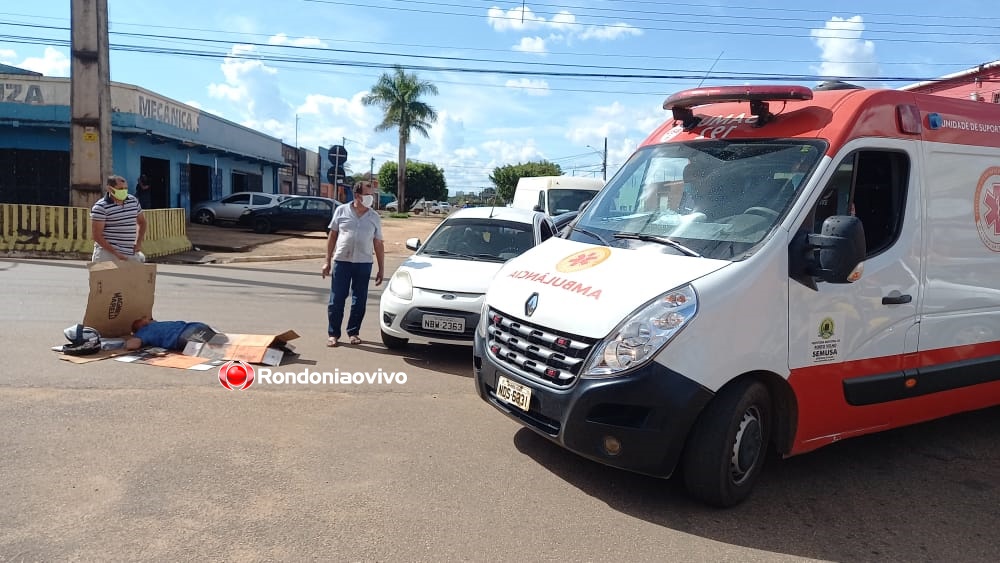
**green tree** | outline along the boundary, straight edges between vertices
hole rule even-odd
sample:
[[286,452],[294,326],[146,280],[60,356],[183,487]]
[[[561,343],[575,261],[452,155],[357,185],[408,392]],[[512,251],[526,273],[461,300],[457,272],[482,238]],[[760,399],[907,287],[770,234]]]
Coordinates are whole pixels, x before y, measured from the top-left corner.
[[496,197],[506,203],[512,201],[518,180],[523,177],[556,176],[562,175],[561,167],[557,164],[542,160],[538,162],[519,163],[515,165],[508,165],[495,168],[490,178],[496,189]]
[[406,180],[406,147],[410,141],[412,132],[415,131],[429,138],[428,128],[437,120],[437,112],[421,98],[429,94],[438,95],[438,89],[433,83],[419,79],[417,75],[405,73],[402,67],[396,65],[392,73],[383,73],[369,93],[362,98],[362,104],[380,106],[384,113],[383,121],[374,129],[378,131],[385,131],[397,128],[399,137],[397,182],[400,205],[405,202]]
[[[428,200],[443,201],[447,199],[448,191],[443,171],[436,164],[417,162],[407,162],[406,171],[407,200],[404,205],[401,199],[400,207],[401,211],[407,210],[413,202],[421,198]],[[378,176],[380,188],[391,192],[395,186],[398,178],[398,165],[393,162],[386,162],[379,168]]]

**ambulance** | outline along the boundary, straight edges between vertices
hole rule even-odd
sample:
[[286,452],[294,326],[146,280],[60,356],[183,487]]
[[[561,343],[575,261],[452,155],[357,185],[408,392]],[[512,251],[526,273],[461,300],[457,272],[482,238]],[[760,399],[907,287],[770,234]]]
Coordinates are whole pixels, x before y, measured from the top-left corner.
[[666,478],[677,472],[692,496],[722,508],[740,503],[750,494],[770,450],[785,457],[804,453],[845,439],[1000,404],[1000,105],[894,90],[851,89],[815,91],[802,86],[761,86],[696,88],[669,96],[663,105],[671,117],[653,132],[585,209],[570,233],[551,239],[505,264],[488,289],[475,337],[474,372],[479,397],[510,418],[583,457],[626,470]]

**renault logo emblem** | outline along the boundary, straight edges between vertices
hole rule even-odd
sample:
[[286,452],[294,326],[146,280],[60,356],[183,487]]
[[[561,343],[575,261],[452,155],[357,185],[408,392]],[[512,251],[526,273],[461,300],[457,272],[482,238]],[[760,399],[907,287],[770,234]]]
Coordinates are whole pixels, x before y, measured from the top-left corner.
[[536,309],[538,304],[539,294],[536,292],[532,293],[525,303],[525,316],[532,316]]

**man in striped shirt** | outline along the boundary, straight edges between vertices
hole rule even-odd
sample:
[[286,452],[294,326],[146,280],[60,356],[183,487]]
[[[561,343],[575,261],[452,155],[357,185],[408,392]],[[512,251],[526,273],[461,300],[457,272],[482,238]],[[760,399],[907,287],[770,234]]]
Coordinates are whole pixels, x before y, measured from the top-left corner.
[[114,175],[107,179],[107,193],[93,205],[91,212],[91,224],[93,237],[95,242],[92,260],[96,262],[107,261],[123,261],[127,260],[138,261],[147,225],[142,209],[136,197],[129,194],[126,180],[120,176]]

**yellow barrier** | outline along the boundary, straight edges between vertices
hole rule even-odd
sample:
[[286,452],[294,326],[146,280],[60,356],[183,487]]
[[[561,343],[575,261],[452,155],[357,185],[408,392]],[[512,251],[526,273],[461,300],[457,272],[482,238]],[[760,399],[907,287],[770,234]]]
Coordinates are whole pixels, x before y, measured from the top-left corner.
[[186,234],[186,227],[187,221],[184,209],[176,208],[169,209],[153,209],[144,211],[147,221],[147,230],[143,246],[143,252],[149,259],[191,250],[193,246]]
[[[89,257],[93,250],[93,241],[90,223],[90,210],[86,208],[13,204],[0,204],[0,252],[24,254],[63,254],[75,257]],[[147,231],[143,245],[143,251],[149,259],[189,250],[193,247],[186,234],[186,217],[183,209],[155,209],[144,211],[147,221]]]

